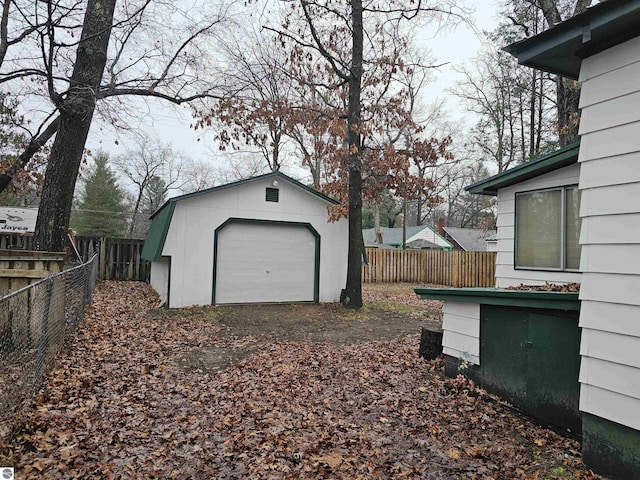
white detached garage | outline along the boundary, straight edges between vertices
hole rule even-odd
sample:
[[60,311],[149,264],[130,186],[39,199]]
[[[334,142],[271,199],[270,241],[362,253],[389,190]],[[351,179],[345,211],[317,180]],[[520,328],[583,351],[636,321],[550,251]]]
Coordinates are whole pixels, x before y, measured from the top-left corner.
[[151,285],[171,308],[207,304],[267,303],[286,302],[338,302],[346,277],[348,238],[348,225],[345,219],[329,223],[329,209],[336,201],[279,172],[269,174],[169,199],[152,217],[152,222],[141,257],[151,261]]

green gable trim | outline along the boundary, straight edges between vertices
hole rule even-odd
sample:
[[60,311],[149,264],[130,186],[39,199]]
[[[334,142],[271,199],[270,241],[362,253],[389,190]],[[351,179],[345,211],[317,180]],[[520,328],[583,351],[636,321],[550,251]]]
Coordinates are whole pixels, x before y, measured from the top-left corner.
[[529,290],[516,290],[492,288],[417,288],[413,291],[423,299],[433,299],[457,302],[516,307],[537,308],[572,311],[580,311],[579,293],[566,292],[552,292]]
[[551,153],[529,161],[493,176],[465,187],[465,189],[471,193],[489,195],[497,195],[498,188],[503,188],[573,164],[577,162],[579,150],[580,142],[576,142]]
[[544,71],[575,79],[579,76],[582,59],[586,58],[640,35],[640,0],[608,0],[598,4],[575,16],[537,35],[507,46],[504,50],[516,57],[519,63]]
[[155,261],[161,257],[165,241],[175,208],[175,202],[168,202],[155,213],[145,240],[141,256],[144,260]]
[[141,256],[146,260],[155,261],[160,257],[175,208],[176,203],[181,200],[253,182],[259,180],[271,178],[284,180],[312,194],[333,205],[338,205],[340,202],[330,197],[325,195],[314,189],[278,171],[247,179],[186,194],[168,199],[158,210],[151,215],[152,222],[148,233],[145,242]]
[[334,205],[338,205],[340,202],[330,197],[325,195],[311,187],[307,186],[300,182],[278,171],[266,174],[214,187],[174,197],[166,201],[161,208],[154,213],[151,217],[153,219],[167,204],[213,192],[249,183],[260,180],[272,178],[275,180],[280,179],[287,181],[296,186],[320,198],[325,201]]

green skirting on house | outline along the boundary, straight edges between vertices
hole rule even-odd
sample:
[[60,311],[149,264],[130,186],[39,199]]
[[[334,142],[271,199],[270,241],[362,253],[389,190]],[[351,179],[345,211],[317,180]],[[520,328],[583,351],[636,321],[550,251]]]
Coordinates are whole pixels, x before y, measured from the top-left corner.
[[[582,428],[579,407],[580,330],[578,326],[580,303],[577,293],[475,288],[419,288],[414,291],[424,299],[435,299],[479,305],[479,365],[463,372],[485,389],[500,396],[521,410],[542,422],[573,434],[579,434]],[[445,360],[445,374],[452,377],[458,374],[460,360],[447,356]],[[447,345],[447,326],[445,321],[445,347],[459,350],[455,343]],[[458,330],[453,337],[459,337],[462,332]]]
[[583,439],[582,448],[583,462],[595,471],[612,479],[620,480],[635,479],[640,479],[640,431],[622,425],[588,413],[582,413],[583,431]]
[[597,472],[613,480],[640,479],[640,431],[579,410],[580,330],[578,326],[580,303],[577,293],[467,288],[419,288],[414,291],[423,298],[476,304],[480,306],[479,365],[473,365],[461,372],[459,367],[463,360],[445,354],[445,374],[450,377],[463,373],[488,390],[497,394],[544,423],[568,429],[573,433],[582,432],[582,453],[584,463]]

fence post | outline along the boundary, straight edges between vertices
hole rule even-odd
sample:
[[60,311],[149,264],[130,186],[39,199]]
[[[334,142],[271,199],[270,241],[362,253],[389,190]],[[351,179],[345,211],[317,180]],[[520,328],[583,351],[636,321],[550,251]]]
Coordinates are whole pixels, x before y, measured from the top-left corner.
[[105,279],[106,275],[106,240],[103,236],[99,240],[100,244],[99,249],[100,254],[99,255],[99,275],[100,279]]
[[51,301],[53,285],[53,281],[50,279],[46,281],[46,299],[44,307],[43,317],[41,327],[40,338],[36,362],[36,382],[39,383],[42,377],[46,357],[48,348],[48,327]]
[[129,262],[126,275],[127,276],[126,280],[130,280],[134,279],[134,272],[135,256],[135,252],[133,246],[130,242],[127,246]]
[[94,265],[95,257],[91,263],[90,271],[86,266],[83,270],[83,276],[86,277],[84,290],[83,294],[82,309],[83,313],[86,306],[90,303],[91,299],[91,295],[93,288],[91,277],[94,271]]

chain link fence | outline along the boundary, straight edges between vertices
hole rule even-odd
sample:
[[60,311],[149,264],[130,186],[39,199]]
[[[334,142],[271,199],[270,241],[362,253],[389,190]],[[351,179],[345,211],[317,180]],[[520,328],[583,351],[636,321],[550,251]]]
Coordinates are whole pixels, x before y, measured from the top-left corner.
[[97,254],[88,262],[71,269],[47,277],[35,283],[0,298],[0,440],[8,438],[17,424],[22,410],[31,400],[43,376],[53,365],[57,354],[69,339],[84,316],[84,312],[90,301],[99,273],[99,265]]

